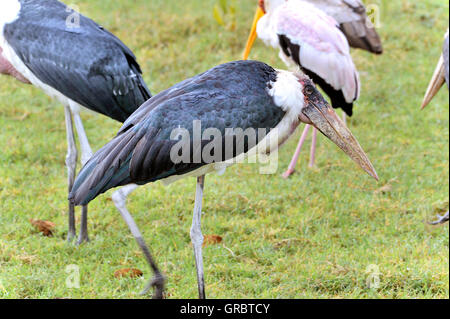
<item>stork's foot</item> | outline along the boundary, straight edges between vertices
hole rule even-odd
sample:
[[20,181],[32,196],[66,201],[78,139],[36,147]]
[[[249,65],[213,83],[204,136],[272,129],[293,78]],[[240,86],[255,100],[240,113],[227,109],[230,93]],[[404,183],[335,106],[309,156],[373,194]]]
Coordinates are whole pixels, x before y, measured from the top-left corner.
[[80,232],[78,239],[76,243],[77,246],[79,246],[85,243],[88,243],[90,241],[87,233],[85,234],[83,234]]
[[154,289],[153,299],[162,299],[164,298],[163,294],[164,292],[165,280],[164,276],[160,273],[158,273],[154,275],[154,276],[149,282],[144,289],[140,294],[142,296],[147,294],[150,290],[150,289]]
[[285,179],[289,179],[288,178],[295,173],[295,169],[289,169],[281,176]]
[[145,257],[147,262],[154,273],[154,277],[150,281],[145,288],[141,293],[142,296],[148,293],[150,289],[154,288],[153,299],[163,299],[163,295],[165,282],[165,278],[164,277],[159,270],[150,252],[150,250],[143,239],[142,235],[138,227],[133,218],[129,212],[126,207],[126,197],[134,190],[139,186],[132,184],[118,190],[111,196],[116,206],[129,228],[142,251]]
[[71,244],[75,240],[76,236],[76,235],[75,231],[69,229],[67,236],[67,242]]
[[447,222],[449,222],[449,211],[447,211],[447,213],[445,215],[441,216],[442,215],[437,215],[437,220],[436,220],[432,222],[427,222],[431,225],[436,225],[443,224]]
[[75,240],[76,236],[76,234],[69,231],[67,235],[67,242],[71,244]]

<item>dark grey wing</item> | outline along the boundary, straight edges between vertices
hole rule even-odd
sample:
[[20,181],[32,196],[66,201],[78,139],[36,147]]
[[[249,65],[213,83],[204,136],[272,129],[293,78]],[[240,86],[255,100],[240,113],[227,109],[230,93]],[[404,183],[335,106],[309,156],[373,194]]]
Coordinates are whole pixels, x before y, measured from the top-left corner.
[[348,39],[350,46],[368,51],[377,54],[382,54],[383,52],[382,42],[378,34],[370,20],[368,19],[366,9],[361,1],[357,0],[350,1],[348,0],[344,0],[344,2],[353,13],[348,17],[355,17],[343,22],[338,21],[341,29]]
[[[294,61],[303,71],[306,74],[313,80],[315,84],[321,87],[323,91],[327,94],[331,101],[332,106],[335,108],[340,108],[349,116],[353,116],[353,103],[348,103],[345,98],[344,94],[342,90],[337,90],[329,84],[322,78],[312,71],[307,68],[303,65],[300,60],[300,53],[301,47],[294,43],[292,43],[288,37],[284,35],[278,35],[280,47],[286,55],[294,60]],[[358,82],[355,78],[355,80],[358,85]]]
[[[213,162],[206,162],[204,158],[198,155],[202,154],[206,146],[213,141],[211,137],[203,137],[200,141],[194,142],[194,120],[201,124],[199,131],[203,134],[208,129],[213,128],[220,132],[224,140],[226,128],[236,129],[241,128],[243,133],[248,129],[255,129],[256,141],[261,139],[258,128],[268,132],[277,126],[285,114],[283,110],[275,105],[267,92],[268,82],[276,80],[276,72],[265,64],[253,61],[240,61],[222,65],[157,95],[141,107],[137,112],[140,118],[133,115],[114,139],[95,154],[82,170],[76,181],[70,198],[77,205],[87,203],[100,194],[111,188],[131,183],[144,184],[176,175],[184,175],[205,165],[226,160],[246,152],[252,147],[252,143],[237,132],[235,139],[224,141],[223,146],[232,147],[232,151],[216,148],[217,154],[210,154]],[[171,156],[172,147],[180,141],[171,139],[171,134],[181,128],[189,132],[190,138],[185,145],[189,146],[188,161],[174,162]],[[239,147],[239,140],[243,142],[243,149]],[[155,107],[153,99],[160,101]],[[193,144],[199,142],[200,147],[196,148]],[[171,92],[179,92],[174,96],[170,96]]]
[[335,19],[339,24],[342,31],[346,36],[351,47],[358,48],[377,54],[381,54],[383,52],[382,43],[380,38],[374,27],[368,18],[365,6],[360,0],[307,0]]
[[65,5],[55,0],[46,0],[36,1],[23,1],[20,18],[4,27],[4,36],[8,43],[14,50],[19,57],[38,79],[78,103],[92,110],[103,114],[121,122],[125,121],[138,107],[151,97],[150,93],[141,75],[141,70],[133,53],[116,37],[91,20],[81,15],[79,17],[79,26],[68,25],[67,20],[70,14]]
[[448,30],[445,37],[445,38],[443,50],[443,54],[445,70],[445,74],[447,86],[449,87],[450,83],[449,72],[449,35]]

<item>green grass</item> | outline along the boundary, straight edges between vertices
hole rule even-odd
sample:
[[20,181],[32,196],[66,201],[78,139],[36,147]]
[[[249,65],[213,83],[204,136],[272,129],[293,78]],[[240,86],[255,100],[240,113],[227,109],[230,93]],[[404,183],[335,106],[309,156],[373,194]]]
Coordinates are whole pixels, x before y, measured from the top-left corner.
[[[331,143],[323,138],[319,139],[317,169],[307,169],[306,151],[302,155],[297,174],[287,181],[279,176],[287,166],[301,131],[280,151],[279,173],[269,176],[259,175],[256,165],[239,165],[228,170],[225,176],[207,176],[204,202],[203,233],[223,236],[223,244],[205,247],[204,252],[207,296],[211,298],[449,298],[449,226],[430,227],[423,221],[448,207],[449,135],[448,91],[444,89],[424,112],[419,109],[423,94],[439,57],[444,32],[448,24],[448,2],[439,0],[403,1],[383,1],[380,33],[384,42],[385,55],[376,56],[360,51],[353,51],[354,60],[361,72],[362,94],[349,125],[371,158],[381,178],[379,184],[373,181]],[[66,143],[63,107],[35,88],[21,84],[11,78],[0,77],[0,298],[136,298],[151,274],[136,244],[110,199],[111,191],[90,204],[90,243],[77,248],[64,241],[67,232],[65,155]],[[218,64],[240,58],[251,22],[256,0],[238,1],[236,31],[230,31],[218,25],[212,16],[214,0],[91,1],[73,1],[83,12],[117,34],[137,55],[145,73],[145,79],[154,93]],[[166,188],[159,182],[141,188],[130,197],[129,207],[168,280],[167,294],[171,298],[195,298],[197,294],[195,268],[189,233],[194,197],[195,179],[186,179]],[[93,148],[98,149],[114,136],[121,125],[101,116],[85,113],[83,117]],[[278,68],[285,68],[275,52],[258,41],[251,58],[264,61]],[[54,238],[47,238],[36,232],[30,224],[30,218],[54,221],[57,225]],[[72,264],[80,266],[81,288],[72,290],[66,287],[66,267]],[[116,279],[113,275],[116,270],[131,267],[144,270],[144,279]],[[369,265],[376,265],[381,273],[379,289],[369,289],[366,284]]]

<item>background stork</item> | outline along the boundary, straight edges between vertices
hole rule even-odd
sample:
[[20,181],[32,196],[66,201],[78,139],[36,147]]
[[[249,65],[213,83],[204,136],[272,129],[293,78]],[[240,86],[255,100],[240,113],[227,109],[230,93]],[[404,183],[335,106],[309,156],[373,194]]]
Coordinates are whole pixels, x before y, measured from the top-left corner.
[[[115,36],[93,21],[68,8],[65,4],[55,0],[0,0],[0,72],[12,76],[25,83],[31,83],[62,103],[65,109],[68,149],[66,160],[68,175],[69,192],[73,185],[78,157],[73,126],[74,121],[81,149],[81,161],[84,165],[92,155],[91,149],[79,114],[82,107],[100,113],[118,121],[123,122],[143,103],[151,97],[150,93],[141,75],[141,70],[132,51]],[[87,227],[87,205],[82,210],[81,228],[78,243],[88,240]],[[68,239],[72,240],[76,234],[75,227],[74,206],[69,203],[69,224]]]
[[[196,263],[200,299],[205,297],[202,251],[203,236],[201,230],[202,200],[205,174],[221,171],[244,157],[274,152],[293,133],[300,122],[311,124],[335,143],[369,174],[378,180],[375,170],[357,141],[317,90],[311,80],[303,75],[277,70],[261,62],[253,61],[239,61],[221,65],[158,94],[139,108],[124,124],[115,138],[96,153],[81,171],[75,182],[70,198],[75,205],[86,205],[100,194],[112,188],[133,183],[140,185],[161,180],[167,184],[188,176],[197,177],[197,188],[191,234]],[[156,276],[148,286],[156,286],[156,296],[162,296],[163,279],[150,254],[135,223],[126,209],[122,209],[121,213],[144,253]],[[173,133],[184,128],[189,136],[178,149]],[[180,161],[174,160],[174,156],[180,155],[179,150],[187,152],[187,160]],[[248,130],[256,133],[254,144],[247,138]],[[195,125],[198,120],[201,126],[201,133],[196,138]],[[227,134],[227,129],[233,129],[234,135]]]
[[[345,115],[351,116],[353,112],[353,102],[358,99],[360,88],[359,76],[350,55],[349,45],[345,35],[354,46],[378,54],[382,53],[382,46],[378,34],[367,22],[366,9],[360,1],[312,1],[290,0],[260,0],[253,24],[244,54],[246,60],[257,35],[267,44],[280,49],[280,57],[289,66],[298,67],[314,80],[325,92],[330,97],[333,107],[343,109]],[[287,171],[282,175],[286,178],[293,174],[302,147],[310,128],[307,124],[301,137],[295,153]],[[313,138],[311,150],[310,166],[314,166],[317,131],[313,128]]]
[[[444,42],[443,51],[429,85],[424,98],[422,105],[422,109],[426,107],[432,100],[442,87],[446,81],[448,89],[450,84],[449,69],[449,30],[447,29]],[[444,216],[438,216],[437,220],[430,223],[434,225],[441,224],[449,221],[449,210]]]

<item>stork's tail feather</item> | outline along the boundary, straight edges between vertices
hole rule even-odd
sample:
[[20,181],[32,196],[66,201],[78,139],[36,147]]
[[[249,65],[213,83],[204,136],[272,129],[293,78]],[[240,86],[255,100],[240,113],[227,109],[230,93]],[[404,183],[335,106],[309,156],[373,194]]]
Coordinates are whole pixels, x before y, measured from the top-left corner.
[[139,132],[130,130],[116,137],[97,152],[93,156],[82,169],[76,179],[73,188],[69,195],[70,202],[77,206],[80,205],[86,205],[98,196],[112,188],[129,184],[131,183],[129,169],[133,149],[140,140]]
[[142,77],[142,76],[134,66],[132,66],[134,73],[136,76],[133,80],[134,83],[130,85],[131,89],[125,90],[127,94],[121,95],[117,95],[116,98],[119,105],[124,109],[125,113],[125,117],[121,119],[121,122],[125,122],[126,119],[132,114],[143,104],[152,97],[151,93],[145,82]]
[[370,26],[367,22],[363,20],[358,20],[360,21],[355,21],[343,23],[340,26],[341,29],[346,36],[351,47],[358,48],[377,54],[382,54],[383,50],[382,43],[380,38],[374,27]]
[[138,83],[137,87],[139,91],[139,95],[137,92],[136,95],[140,96],[141,100],[141,101],[139,104],[139,106],[143,104],[145,102],[152,97],[151,93],[144,80],[141,73],[140,74],[140,69],[135,69],[137,68],[133,66],[133,71],[134,69],[135,74],[139,74],[138,80],[137,78]]

